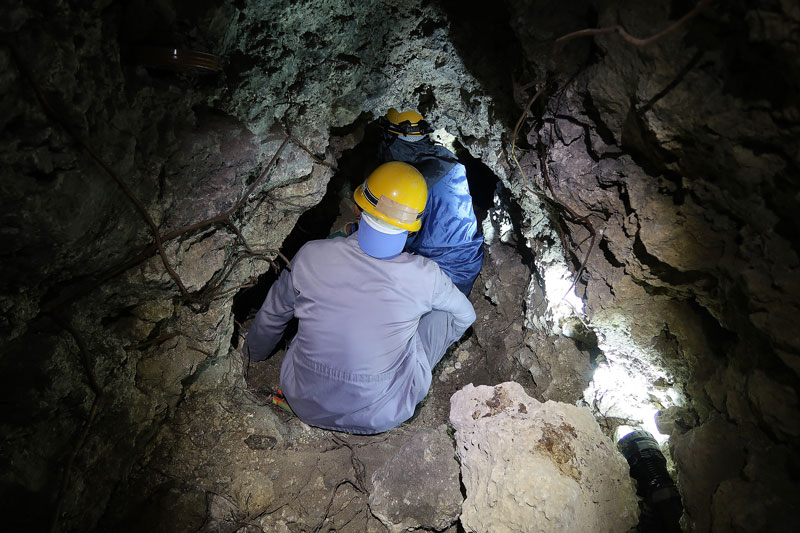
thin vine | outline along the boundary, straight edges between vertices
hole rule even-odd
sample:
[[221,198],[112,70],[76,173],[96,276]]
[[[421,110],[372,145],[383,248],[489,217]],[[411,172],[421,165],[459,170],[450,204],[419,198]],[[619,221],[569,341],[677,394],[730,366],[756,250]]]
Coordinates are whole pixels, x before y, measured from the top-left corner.
[[[550,196],[543,190],[531,185],[525,172],[516,155],[516,143],[521,127],[528,115],[533,104],[544,92],[548,85],[546,81],[541,83],[534,81],[524,85],[521,89],[526,90],[537,85],[541,86],[527,102],[513,130],[511,150],[511,156],[522,178],[522,187],[527,191],[553,206],[561,213],[565,213],[575,222],[583,226],[589,231],[591,239],[587,250],[583,258],[570,286],[560,300],[566,302],[566,298],[574,288],[586,268],[589,257],[594,248],[597,237],[597,232],[587,217],[580,215],[557,197],[550,182],[547,164],[547,147],[540,142],[537,149],[543,180],[549,191]],[[580,38],[615,33],[629,43],[639,47],[644,47],[667,37],[696,16],[709,4],[711,0],[700,0],[695,7],[674,23],[665,29],[647,38],[637,38],[632,36],[620,25],[598,28],[580,30],[563,35],[555,40],[551,54],[552,58],[556,56],[563,45],[569,41]],[[567,253],[566,241],[561,234],[562,243]]]

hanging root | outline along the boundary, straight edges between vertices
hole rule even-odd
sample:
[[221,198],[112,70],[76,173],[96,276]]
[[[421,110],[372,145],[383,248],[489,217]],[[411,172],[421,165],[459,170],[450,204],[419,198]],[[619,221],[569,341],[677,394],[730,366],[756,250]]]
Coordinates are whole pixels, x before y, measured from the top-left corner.
[[558,47],[569,41],[577,38],[607,34],[612,33],[616,33],[627,42],[638,47],[644,47],[666,37],[671,34],[687,22],[699,14],[710,2],[710,0],[700,0],[694,8],[670,26],[664,30],[647,38],[641,39],[632,36],[620,25],[594,29],[586,29],[570,33],[556,39],[555,44]]
[[[581,225],[589,231],[589,246],[569,288],[560,300],[564,300],[574,288],[585,270],[589,257],[594,248],[597,238],[597,232],[587,217],[580,215],[556,196],[550,180],[547,164],[547,146],[539,142],[537,148],[542,176],[549,195],[545,191],[530,183],[516,155],[516,142],[521,128],[533,104],[544,92],[547,86],[546,80],[540,88],[528,101],[515,125],[512,138],[511,156],[522,177],[522,187],[527,191],[553,207],[555,211],[564,218]],[[667,28],[647,38],[641,39],[632,36],[621,26],[617,25],[608,27],[582,30],[563,35],[555,40],[551,55],[555,58],[565,43],[578,38],[615,33],[619,35],[627,42],[638,47],[647,46],[668,36],[696,16],[709,4],[711,0],[700,0],[693,9]],[[566,254],[568,247],[559,224],[558,231]],[[538,84],[534,80],[520,88],[526,90]]]
[[[175,230],[162,235],[150,214],[129,186],[115,170],[101,158],[91,144],[79,134],[48,100],[32,72],[13,45],[9,43],[3,43],[9,48],[17,68],[33,89],[35,96],[49,118],[60,125],[81,147],[113,180],[143,218],[151,233],[153,243],[122,264],[101,275],[99,280],[65,298],[52,300],[47,309],[54,309],[85,294],[107,281],[150,258],[154,253],[158,253],[165,269],[173,280],[186,301],[205,304],[212,298],[219,295],[219,283],[199,297],[190,295],[183,281],[167,258],[164,245],[177,237],[221,223],[226,225],[232,229],[249,256],[270,261],[272,267],[278,269],[273,259],[266,258],[265,253],[271,253],[280,256],[279,252],[271,249],[255,253],[243,236],[241,230],[234,224],[232,216],[247,203],[254,192],[262,183],[289,142],[293,142],[310,155],[313,160],[336,171],[337,167],[316,155],[302,142],[289,132],[276,152],[262,170],[259,176],[240,199],[229,209],[215,216]],[[288,260],[281,256],[288,266]],[[225,279],[231,272],[226,272]]]

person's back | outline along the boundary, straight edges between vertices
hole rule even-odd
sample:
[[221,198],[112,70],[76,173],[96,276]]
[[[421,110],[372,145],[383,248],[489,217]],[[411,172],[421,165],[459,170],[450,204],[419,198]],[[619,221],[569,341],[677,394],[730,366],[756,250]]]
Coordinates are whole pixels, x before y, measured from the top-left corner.
[[426,207],[421,230],[408,238],[405,250],[433,259],[464,294],[468,295],[482,266],[483,258],[483,238],[474,213],[465,167],[459,163],[455,155],[444,147],[433,143],[428,135],[432,129],[417,111],[398,112],[393,107],[380,122],[383,129],[378,148],[378,158],[381,162],[400,161],[413,165],[424,177],[428,187],[428,203]]
[[[253,361],[265,358],[280,338],[287,322],[295,315],[299,320],[298,331],[287,352],[281,368],[281,386],[288,402],[299,418],[312,425],[356,433],[375,433],[391,429],[411,416],[416,405],[428,393],[432,369],[450,344],[459,338],[475,318],[471,304],[434,262],[420,256],[400,252],[406,239],[405,229],[389,236],[393,229],[366,212],[358,232],[349,237],[308,242],[294,257],[291,271],[285,270],[271,289],[247,336]],[[402,207],[395,205],[384,195],[379,195],[381,208],[403,219]],[[426,203],[423,196],[418,211],[407,225],[419,229],[418,216]],[[364,203],[364,195],[356,199],[369,208],[375,207]]]
[[358,247],[356,235],[345,239],[339,238],[308,242],[298,253],[292,262],[292,275],[294,288],[297,293],[294,314],[300,321],[295,339],[308,352],[302,355],[308,364],[325,364],[320,354],[324,352],[329,362],[354,373],[382,373],[395,366],[416,331],[419,318],[430,310],[436,278],[435,265],[421,257],[403,253],[390,260],[381,260],[370,257]]
[[421,230],[408,239],[405,250],[432,259],[448,274],[453,282],[465,295],[469,294],[476,278],[481,270],[484,256],[483,247],[483,234],[479,230],[472,206],[472,199],[466,180],[465,167],[457,163],[431,187],[426,212],[426,216]]

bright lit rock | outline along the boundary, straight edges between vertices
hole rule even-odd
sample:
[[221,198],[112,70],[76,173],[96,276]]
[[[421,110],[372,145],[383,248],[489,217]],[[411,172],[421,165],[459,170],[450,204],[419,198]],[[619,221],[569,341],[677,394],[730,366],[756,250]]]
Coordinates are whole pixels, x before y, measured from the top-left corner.
[[485,532],[626,531],[638,523],[638,511],[636,497],[626,461],[603,434],[587,409],[550,401],[543,403],[529,397],[518,383],[508,382],[493,387],[468,385],[451,397],[450,420],[456,431],[457,451],[461,461],[462,480],[468,494],[462,508],[461,522],[466,531]]

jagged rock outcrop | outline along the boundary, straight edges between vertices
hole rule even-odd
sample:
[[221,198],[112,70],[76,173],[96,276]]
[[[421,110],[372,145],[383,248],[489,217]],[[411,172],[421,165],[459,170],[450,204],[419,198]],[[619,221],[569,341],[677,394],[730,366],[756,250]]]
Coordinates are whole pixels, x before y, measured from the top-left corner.
[[519,384],[509,382],[490,387],[469,385],[452,396],[450,420],[453,425],[466,493],[461,519],[464,530],[472,532],[547,532],[584,530],[602,532],[626,531],[638,522],[637,500],[626,461],[616,450],[587,409],[551,401],[543,404],[526,395]]
[[[694,7],[665,3],[620,6],[611,2],[591,2],[569,14],[549,3],[531,18],[532,2],[512,2],[510,20],[535,70],[536,88],[552,84],[533,108],[529,127],[517,141],[520,162],[529,184],[574,210],[578,218],[556,208],[559,225],[542,224],[542,217],[554,208],[526,189],[519,169],[507,182],[525,212],[521,227],[537,257],[554,258],[546,250],[568,246],[574,271],[589,252],[588,217],[597,237],[578,288],[584,299],[588,326],[596,333],[602,363],[585,401],[611,420],[644,423],[654,430],[652,412],[664,411],[662,432],[671,431],[687,516],[685,528],[698,531],[750,528],[745,516],[774,528],[791,527],[777,508],[797,482],[784,473],[794,468],[789,450],[799,447],[791,422],[798,416],[797,331],[786,323],[800,301],[796,191],[800,166],[793,140],[800,127],[796,94],[800,71],[797,60],[781,60],[797,50],[798,9],[786,2],[720,5],[708,2],[700,14],[668,36],[638,47],[614,33],[567,41],[555,57],[547,40],[582,28],[621,26],[634,37],[652,37]],[[726,474],[708,485],[704,473],[694,474],[685,451],[693,442],[715,457],[729,457],[734,441],[710,437],[720,417],[735,424],[746,458],[726,464]],[[762,495],[750,514],[728,507],[747,487]],[[536,262],[541,276],[561,260]],[[714,520],[709,520],[709,496],[715,501]],[[607,361],[616,370],[604,373]]]
[[562,335],[553,335],[546,325],[546,300],[540,285],[513,246],[486,236],[486,257],[476,287],[483,287],[484,298],[475,300],[476,321],[473,325],[473,339],[487,352],[486,363],[495,382],[510,379],[519,382],[533,397],[572,403],[579,401],[591,377],[590,355],[585,351],[578,348],[574,340]]

